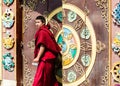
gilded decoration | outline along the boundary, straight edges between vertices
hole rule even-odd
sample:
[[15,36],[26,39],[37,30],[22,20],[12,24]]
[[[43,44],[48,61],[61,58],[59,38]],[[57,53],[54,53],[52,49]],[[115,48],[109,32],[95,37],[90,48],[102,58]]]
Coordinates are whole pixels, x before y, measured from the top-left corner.
[[89,42],[82,42],[80,48],[81,46],[81,50],[84,51],[91,51],[92,49],[92,44]]
[[120,62],[116,62],[116,64],[115,62],[112,68],[112,74],[113,78],[115,81],[120,83]]
[[46,0],[24,0],[24,1],[23,5],[27,6],[32,10],[33,10],[37,7],[36,6],[39,2],[43,4],[47,3],[46,2]]
[[104,43],[99,40],[97,40],[97,44],[96,47],[97,53],[101,53],[101,51],[105,50],[106,46]]
[[3,0],[4,4],[8,6],[9,6],[15,1],[13,0]]
[[96,6],[100,8],[101,10],[101,14],[105,22],[105,27],[109,32],[109,25],[108,18],[109,20],[108,16],[109,18],[108,11],[108,0],[95,0],[96,4]]
[[[70,49],[69,42],[71,41],[68,39],[74,38],[74,40],[70,40],[73,41],[71,42],[76,41],[75,43],[80,43],[80,45],[73,46],[75,45],[71,45],[73,49],[76,49],[76,54],[74,51],[74,55],[75,57],[71,60],[65,59],[69,57],[70,57],[70,53],[67,53],[66,57],[64,55],[63,57],[63,61],[68,62],[69,62],[69,64],[63,65],[63,82],[64,86],[71,86],[75,85],[76,86],[81,84],[84,83],[87,78],[91,72],[92,69],[95,61],[96,55],[96,38],[93,26],[92,26],[91,22],[88,17],[89,16],[86,16],[84,12],[80,9],[74,5],[69,3],[66,3],[62,5],[64,11],[63,20],[64,21],[63,26],[63,31],[59,32],[61,33],[61,37],[59,34],[58,38],[60,43],[64,43],[62,45],[62,52],[66,53],[66,51],[69,51]],[[74,17],[73,18],[72,22],[68,20],[68,15],[65,15],[69,13],[70,12],[74,12],[70,17],[70,18]],[[85,57],[83,52],[86,52],[85,55],[88,55],[86,56]],[[84,28],[84,26],[85,24],[87,28]],[[73,34],[70,34],[70,30],[71,32]],[[89,54],[88,52],[85,51],[89,51]],[[86,17],[86,22],[85,20]],[[76,17],[77,15],[77,19]],[[86,37],[87,35],[87,39]],[[61,41],[63,42],[60,42]],[[65,52],[64,51],[65,49]]]
[[[2,72],[2,58],[0,58],[0,83],[1,85],[2,75],[3,77]],[[2,0],[0,0],[0,22],[2,22]],[[0,29],[0,51],[2,51],[2,29]],[[0,28],[2,28],[2,23],[0,23]],[[2,57],[2,52],[0,52],[0,56]]]
[[12,13],[12,9],[8,9],[10,8],[6,9],[4,13],[3,12],[2,20],[3,26],[6,28],[11,28],[13,25],[15,21],[14,20],[14,16],[15,18],[13,11]]
[[27,46],[31,49],[33,50],[35,47],[35,39],[33,39],[27,43]]
[[74,27],[76,31],[80,30],[84,24],[83,20],[81,18],[77,18],[77,19],[74,23]]
[[33,81],[33,77],[31,75],[31,71],[33,71],[29,68],[28,63],[28,61],[24,55],[25,54],[22,54],[24,59],[23,63],[24,65],[23,64],[24,69],[23,67],[24,71],[23,69],[24,73],[23,72],[24,76],[23,79],[24,77],[24,82],[25,86],[31,86]]
[[[24,78],[23,76],[24,84],[26,86],[31,86],[33,81],[33,78],[31,73],[31,69],[29,68],[28,59],[27,61],[26,57],[22,51],[23,59],[23,67],[24,71],[23,69],[24,73],[23,74]],[[24,25],[24,28],[22,33],[24,34],[27,30],[28,28],[28,23],[31,19],[31,14],[32,10],[30,9],[31,8],[26,5],[24,5],[24,23],[23,21]],[[27,47],[29,47],[31,49],[35,48],[34,47],[34,43],[33,45],[34,40],[32,40],[27,43]]]
[[3,55],[3,58],[2,63],[4,67],[4,69],[10,72],[13,72],[14,70],[15,64],[13,60],[13,58],[11,54],[12,53],[7,53]]
[[105,75],[101,76],[101,85],[99,86],[110,86],[108,85],[109,83],[108,84],[109,76],[109,66],[105,66],[105,69],[104,74]]
[[120,56],[120,33],[117,33],[115,37],[116,38],[113,38],[112,48],[113,52],[119,56]]
[[9,32],[7,32],[5,37],[3,39],[3,44],[4,48],[8,49],[8,50],[12,48],[13,48],[15,42],[14,39]]
[[28,28],[28,24],[27,24],[31,19],[31,14],[32,10],[27,6],[25,6],[24,9],[24,16],[25,14],[24,21],[24,26],[23,33],[25,33],[25,32]]

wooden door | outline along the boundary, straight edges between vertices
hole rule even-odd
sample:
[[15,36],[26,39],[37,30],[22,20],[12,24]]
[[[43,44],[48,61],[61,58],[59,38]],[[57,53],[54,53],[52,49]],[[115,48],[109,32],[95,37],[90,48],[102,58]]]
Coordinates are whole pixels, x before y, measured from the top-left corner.
[[[108,85],[109,73],[109,51],[108,53],[109,47],[109,39],[108,20],[108,1],[94,0],[62,0],[64,1],[62,6],[63,16],[63,25],[62,23],[63,29],[63,33],[60,33],[60,34],[58,38],[64,39],[62,40],[63,50],[63,85],[66,86],[110,86]],[[58,41],[58,42],[62,43],[59,41]]]
[[35,6],[33,6],[35,10],[30,10],[29,7],[25,7],[25,9],[24,23],[25,21],[23,35],[23,40],[24,48],[23,46],[24,70],[24,85],[26,86],[30,86],[33,80],[36,68],[35,66],[32,66],[33,55],[34,45],[34,35],[36,31],[34,21],[36,16],[40,14],[47,14],[47,19],[49,22],[51,26],[51,30],[53,33],[55,37],[57,42],[62,46],[62,63],[63,67],[62,72],[63,77],[61,82],[60,79],[62,78],[58,76],[58,80],[65,86],[110,86],[108,85],[108,81],[109,61],[109,51],[108,53],[109,45],[109,39],[108,34],[109,36],[108,23],[108,1],[94,0],[84,0],[86,1],[80,0],[61,0],[63,1],[57,0],[58,1],[52,0],[41,0],[38,2],[40,3]]
[[[34,76],[36,71],[36,66],[33,66],[32,63],[34,56],[33,58],[34,54],[33,56],[34,52],[34,37],[35,33],[37,30],[35,27],[35,19],[38,15],[42,15],[47,17],[49,14],[50,13],[57,8],[61,7],[61,2],[62,4],[61,0],[57,0],[57,2],[54,0],[50,1],[52,0],[38,0],[38,2],[37,2],[33,0],[26,0],[24,7],[23,14],[24,15],[23,18],[23,25],[24,23],[23,32],[23,54],[22,52],[23,56],[23,80],[24,86],[31,86],[33,81]],[[55,24],[51,25],[51,29],[53,27],[54,30],[51,30],[55,33],[56,32],[56,28],[59,26],[60,29],[61,25],[61,22],[55,18],[55,19],[52,20],[56,22],[51,22],[51,24],[53,23]],[[60,22],[57,22],[58,21]],[[57,24],[57,27],[56,26]]]

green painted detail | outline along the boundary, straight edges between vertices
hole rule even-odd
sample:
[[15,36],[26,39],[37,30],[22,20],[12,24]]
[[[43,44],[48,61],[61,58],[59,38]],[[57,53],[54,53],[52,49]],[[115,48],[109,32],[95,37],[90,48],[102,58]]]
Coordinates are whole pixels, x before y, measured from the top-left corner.
[[10,72],[14,71],[14,67],[15,65],[12,59],[13,59],[13,58],[10,53],[7,53],[3,55],[3,59],[2,64],[4,65],[4,69],[9,71]]
[[8,6],[9,6],[15,1],[13,0],[3,0],[4,4]]
[[70,49],[70,52],[72,56],[72,58],[74,58],[77,52],[77,50],[75,49]]
[[68,20],[69,22],[73,22],[75,19],[76,21],[77,15],[75,12],[71,11],[69,11],[68,14]]
[[62,12],[59,12],[57,15],[58,20],[62,22]]
[[60,35],[58,38],[57,43],[60,44],[62,43],[63,39],[64,38]]
[[81,38],[85,39],[89,39],[91,35],[89,29],[87,29],[86,27],[82,30],[81,34]]
[[89,55],[86,54],[82,56],[81,59],[83,66],[89,66],[90,64],[91,59]]

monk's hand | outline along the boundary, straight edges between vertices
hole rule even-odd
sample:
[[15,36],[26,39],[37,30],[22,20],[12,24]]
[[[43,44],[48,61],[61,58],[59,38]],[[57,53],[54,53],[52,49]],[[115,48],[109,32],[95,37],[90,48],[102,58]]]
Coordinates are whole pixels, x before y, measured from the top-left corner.
[[39,57],[38,59],[37,57],[33,60],[32,65],[37,66],[39,62]]
[[34,62],[38,63],[39,62],[39,58],[36,57],[33,61]]

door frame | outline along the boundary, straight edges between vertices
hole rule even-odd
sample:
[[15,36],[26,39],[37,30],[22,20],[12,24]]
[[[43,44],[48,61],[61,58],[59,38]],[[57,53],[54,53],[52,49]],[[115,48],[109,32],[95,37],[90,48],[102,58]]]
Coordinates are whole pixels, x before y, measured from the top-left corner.
[[2,80],[2,0],[0,0],[0,29],[1,27],[0,32],[0,80]]

